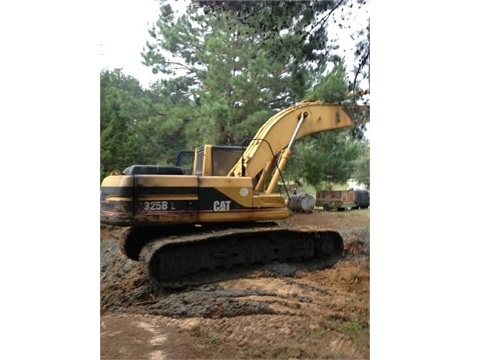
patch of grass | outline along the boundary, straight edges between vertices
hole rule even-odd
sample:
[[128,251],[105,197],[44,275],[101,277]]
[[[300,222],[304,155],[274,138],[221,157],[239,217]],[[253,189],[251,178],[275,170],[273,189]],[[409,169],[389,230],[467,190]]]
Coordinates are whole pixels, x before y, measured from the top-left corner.
[[350,335],[360,335],[360,334],[369,332],[369,325],[365,323],[358,320],[353,320],[351,321],[346,321],[340,324],[339,326],[339,330],[343,333]]
[[229,341],[218,334],[210,334],[200,329],[196,335],[199,345],[202,351],[207,353],[209,359],[251,359],[255,358],[266,359],[274,359],[279,357],[286,358],[285,349],[267,348],[251,344],[244,344],[240,345],[234,342]]
[[354,320],[352,321],[348,321],[344,322],[339,325],[339,331],[344,334],[348,336],[356,343],[359,348],[369,348],[370,334],[370,329],[368,324],[358,320]]
[[326,332],[325,330],[315,328],[311,328],[308,334],[308,336],[315,338],[318,338],[324,336]]
[[201,345],[206,349],[210,349],[214,347],[218,347],[221,344],[222,340],[221,338],[217,337],[205,337],[207,336],[200,338]]
[[211,358],[214,359],[223,358],[225,349],[224,339],[217,335],[211,335],[205,332],[200,328],[195,335],[198,339],[199,344],[201,348],[205,350],[211,354]]
[[301,358],[305,357],[310,358],[301,348],[301,344],[290,344],[292,345],[278,347],[274,346],[268,346],[264,345],[262,346],[249,344],[240,346],[233,344],[229,344],[231,345],[229,353],[227,358],[232,359],[252,359],[256,358],[261,359],[278,359],[297,358]]
[[359,277],[358,273],[354,272],[350,274],[349,277],[349,281],[352,282],[357,282],[359,278]]
[[234,359],[251,359],[255,358],[264,359],[273,359],[278,357],[274,355],[275,351],[270,348],[255,345],[247,344],[249,345],[238,346],[235,344],[231,344],[231,354],[229,358]]

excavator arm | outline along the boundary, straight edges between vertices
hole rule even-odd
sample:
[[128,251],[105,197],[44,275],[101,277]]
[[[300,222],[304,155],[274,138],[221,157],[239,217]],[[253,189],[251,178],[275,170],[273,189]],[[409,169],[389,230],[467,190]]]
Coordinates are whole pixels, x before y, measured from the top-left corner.
[[[264,193],[269,194],[273,192],[277,184],[280,173],[284,169],[289,158],[295,141],[309,134],[359,125],[369,122],[369,106],[349,105],[337,105],[327,104],[317,101],[303,101],[280,112],[269,119],[258,131],[244,152],[242,156],[229,172],[227,176],[242,177],[255,177],[261,173],[259,180],[254,190],[262,190],[273,169],[274,173]],[[274,164],[278,154],[281,158],[275,168]]]

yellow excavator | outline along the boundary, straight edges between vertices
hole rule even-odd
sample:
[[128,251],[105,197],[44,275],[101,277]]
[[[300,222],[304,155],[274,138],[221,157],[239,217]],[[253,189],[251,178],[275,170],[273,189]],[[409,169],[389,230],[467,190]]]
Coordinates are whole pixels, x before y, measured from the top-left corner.
[[303,101],[281,111],[266,121],[246,147],[209,145],[199,147],[189,154],[193,156],[191,168],[187,171],[177,163],[177,166],[133,165],[122,171],[115,170],[101,182],[100,223],[121,227],[121,233],[118,237],[122,251],[128,258],[140,262],[143,269],[152,281],[161,286],[165,281],[184,278],[205,271],[215,271],[237,265],[308,259],[324,260],[332,264],[343,255],[344,248],[343,239],[337,231],[320,229],[302,228],[298,229],[279,225],[277,221],[287,219],[290,215],[286,199],[278,190],[278,185],[296,140],[309,134],[355,126],[369,122],[369,107],[350,104],[327,104],[317,101]]

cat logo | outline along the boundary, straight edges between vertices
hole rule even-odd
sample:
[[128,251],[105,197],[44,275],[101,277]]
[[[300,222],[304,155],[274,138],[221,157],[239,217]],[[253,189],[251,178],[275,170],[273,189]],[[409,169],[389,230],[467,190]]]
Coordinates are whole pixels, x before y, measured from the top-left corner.
[[213,211],[217,212],[220,211],[230,211],[230,205],[231,201],[214,201],[213,204]]

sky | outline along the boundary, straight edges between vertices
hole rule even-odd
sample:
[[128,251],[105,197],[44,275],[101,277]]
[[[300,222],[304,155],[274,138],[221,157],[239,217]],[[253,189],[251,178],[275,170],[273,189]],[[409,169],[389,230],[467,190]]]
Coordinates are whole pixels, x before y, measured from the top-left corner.
[[143,86],[148,86],[149,82],[156,78],[147,67],[141,64],[141,53],[145,45],[147,40],[149,40],[148,29],[157,19],[159,14],[159,6],[157,1],[151,0],[124,0],[120,1],[110,0],[104,0],[99,3],[101,7],[101,13],[102,25],[99,29],[100,57],[100,69],[106,68],[112,70],[115,68],[122,68],[124,73],[132,76],[139,80]]

